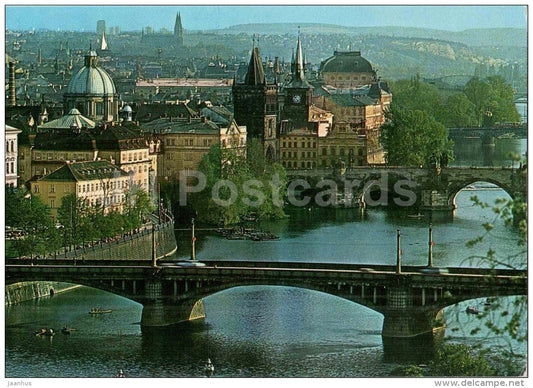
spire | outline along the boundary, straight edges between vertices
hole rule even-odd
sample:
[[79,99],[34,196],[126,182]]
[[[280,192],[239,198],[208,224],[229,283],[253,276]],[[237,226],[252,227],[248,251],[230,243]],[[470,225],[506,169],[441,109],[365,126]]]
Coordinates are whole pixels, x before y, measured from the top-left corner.
[[261,56],[258,47],[255,47],[255,35],[253,41],[253,46],[252,55],[250,61],[245,79],[245,84],[250,85],[257,85],[266,83],[265,79],[265,75],[261,59]]
[[291,65],[291,81],[285,86],[292,88],[304,88],[311,89],[313,88],[306,79],[305,75],[306,69],[305,60],[302,54],[302,47],[300,33],[300,28],[299,26],[296,53],[293,48],[293,51]]
[[296,57],[295,61],[294,74],[298,79],[303,80],[304,78],[304,73],[303,60],[301,43],[300,32],[300,26],[298,26],[298,38],[296,52]]
[[101,41],[101,45],[100,49],[103,51],[108,50],[108,45],[105,37],[105,33],[103,30],[102,35]]
[[178,12],[176,17],[174,29],[174,36],[177,40],[179,45],[183,45],[183,28],[181,18],[181,14]]

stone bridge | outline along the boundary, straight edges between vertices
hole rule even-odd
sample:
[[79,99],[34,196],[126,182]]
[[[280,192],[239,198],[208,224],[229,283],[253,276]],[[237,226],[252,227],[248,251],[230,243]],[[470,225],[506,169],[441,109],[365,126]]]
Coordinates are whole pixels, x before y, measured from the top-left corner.
[[114,293],[143,304],[141,324],[143,328],[168,326],[205,317],[202,298],[233,287],[259,285],[268,285],[298,287],[328,293],[368,307],[384,315],[382,334],[384,338],[407,338],[429,333],[445,325],[441,312],[444,307],[473,298],[514,295],[527,295],[527,272],[518,270],[502,270],[459,268],[448,268],[445,273],[431,272],[425,267],[408,267],[375,265],[371,268],[366,268],[362,265],[273,262],[204,262],[205,267],[175,264],[154,266],[150,261],[129,262],[119,261],[95,261],[75,265],[67,260],[43,261],[38,265],[30,265],[22,260],[11,260],[5,267],[5,285],[26,281],[57,281],[85,285]]
[[[359,167],[344,169],[288,170],[288,175],[291,180],[289,184],[289,192],[297,192],[303,197],[308,199],[335,205],[335,192],[338,198],[342,197],[345,206],[356,205],[384,206],[392,204],[402,207],[414,206],[424,210],[452,210],[456,208],[455,199],[458,192],[468,187],[475,182],[482,181],[494,184],[507,192],[514,199],[520,198],[527,199],[527,167],[517,168],[471,167],[422,168],[408,167]],[[324,193],[329,199],[325,200],[321,197]]]

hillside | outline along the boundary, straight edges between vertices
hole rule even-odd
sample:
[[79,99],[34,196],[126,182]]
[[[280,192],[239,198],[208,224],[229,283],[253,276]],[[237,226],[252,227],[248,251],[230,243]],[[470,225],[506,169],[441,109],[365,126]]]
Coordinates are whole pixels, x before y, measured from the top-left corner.
[[450,31],[420,28],[402,27],[349,27],[330,24],[322,24],[318,23],[314,24],[306,23],[301,24],[291,23],[278,23],[276,24],[242,24],[223,29],[209,31],[218,34],[239,34],[243,33],[250,34],[254,33],[259,34],[276,34],[280,35],[289,34],[296,34],[299,25],[303,34],[309,33],[318,34],[338,34],[361,35],[377,35],[398,37],[421,38],[426,38],[450,41],[465,44],[471,46],[512,46],[527,47],[527,30],[516,28],[474,29],[470,29],[462,31]]

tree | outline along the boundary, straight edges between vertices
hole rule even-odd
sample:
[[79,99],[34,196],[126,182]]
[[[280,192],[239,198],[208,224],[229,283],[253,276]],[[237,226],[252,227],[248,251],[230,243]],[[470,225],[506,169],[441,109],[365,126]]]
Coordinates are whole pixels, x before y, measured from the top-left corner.
[[436,356],[429,365],[429,370],[427,374],[433,376],[491,376],[495,375],[495,371],[488,363],[485,359],[482,354],[474,354],[473,349],[466,345],[462,344],[450,344],[442,347],[438,350]]
[[22,230],[22,236],[15,241],[14,245],[20,255],[30,255],[39,254],[44,255],[46,252],[55,250],[60,247],[60,242],[57,230],[53,219],[51,215],[51,209],[42,202],[37,196],[33,196],[24,188],[6,188],[5,194],[6,194],[5,206],[6,212],[6,225]]
[[402,109],[395,105],[392,105],[391,110],[388,114],[388,119],[381,127],[381,142],[386,152],[386,157],[388,165],[419,166],[446,165],[452,157],[453,153],[452,149],[453,143],[448,137],[447,129],[441,124],[437,122],[425,112],[418,110],[408,110]]
[[447,98],[444,108],[446,115],[441,115],[442,119],[441,121],[445,126],[450,127],[463,128],[477,125],[476,107],[468,98],[464,93],[457,93]]
[[221,224],[225,225],[239,223],[241,218],[252,212],[257,213],[260,217],[271,218],[280,218],[285,216],[281,199],[285,196],[286,176],[284,168],[278,164],[269,165],[264,160],[262,148],[256,145],[249,148],[247,157],[238,153],[232,149],[221,149],[218,145],[214,145],[204,157],[199,167],[199,171],[206,177],[206,188],[200,192],[191,195],[191,204],[198,214],[199,219],[212,224]]
[[417,75],[409,80],[399,80],[391,84],[391,89],[393,93],[393,99],[395,104],[400,107],[407,110],[420,110],[425,112],[434,117],[438,116],[439,107],[443,105],[443,97],[437,88],[433,85],[422,82],[418,73]]

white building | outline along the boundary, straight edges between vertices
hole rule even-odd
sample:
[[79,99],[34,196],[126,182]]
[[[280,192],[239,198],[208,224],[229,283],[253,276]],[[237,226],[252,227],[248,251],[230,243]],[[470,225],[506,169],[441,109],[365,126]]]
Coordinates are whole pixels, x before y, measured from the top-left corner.
[[18,171],[17,167],[18,147],[18,134],[23,131],[11,126],[7,125],[5,127],[5,182],[6,186],[17,187]]

